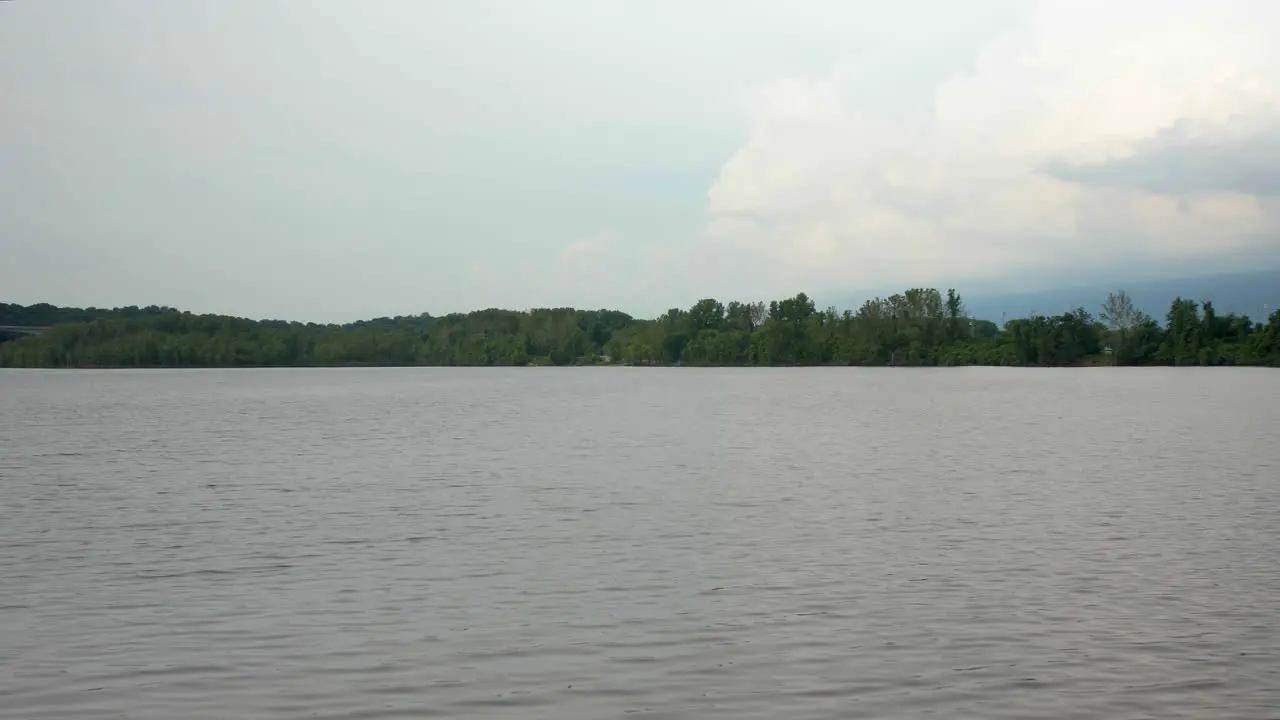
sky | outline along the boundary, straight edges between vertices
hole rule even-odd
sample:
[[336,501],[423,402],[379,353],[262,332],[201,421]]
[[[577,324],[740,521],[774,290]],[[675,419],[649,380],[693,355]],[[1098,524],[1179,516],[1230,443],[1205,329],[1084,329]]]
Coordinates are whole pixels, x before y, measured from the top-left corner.
[[557,0],[537,3],[514,0],[14,0],[0,3],[0,301],[104,306],[162,304],[194,311],[318,321],[501,307],[611,307],[645,317],[707,297],[765,301],[804,291],[818,299],[916,286],[955,286],[966,292],[1280,266],[1280,36],[1280,4],[1266,0],[933,0]]

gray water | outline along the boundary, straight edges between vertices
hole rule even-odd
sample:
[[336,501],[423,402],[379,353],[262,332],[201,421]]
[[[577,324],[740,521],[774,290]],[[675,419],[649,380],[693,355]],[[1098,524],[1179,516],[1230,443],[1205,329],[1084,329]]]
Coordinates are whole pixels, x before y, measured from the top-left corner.
[[949,370],[454,369],[0,372],[0,718],[613,718],[1260,718],[1280,716],[1280,372],[1220,369]]

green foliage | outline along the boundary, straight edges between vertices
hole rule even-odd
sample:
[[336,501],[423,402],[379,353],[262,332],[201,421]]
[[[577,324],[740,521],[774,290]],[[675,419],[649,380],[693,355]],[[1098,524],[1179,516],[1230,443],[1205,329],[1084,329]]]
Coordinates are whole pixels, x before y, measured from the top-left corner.
[[494,309],[435,317],[426,314],[375,319],[342,325],[321,325],[192,314],[159,307],[109,310],[0,305],[0,325],[54,326],[42,334],[0,343],[0,367],[154,367],[411,365],[460,366],[616,364],[654,365],[1069,366],[1088,364],[1143,365],[1280,365],[1280,311],[1261,324],[1236,315],[1219,316],[1211,304],[1175,298],[1163,326],[1134,308],[1123,292],[1109,297],[1097,319],[1082,308],[1059,315],[1011,319],[1004,327],[968,317],[959,293],[917,287],[889,297],[870,300],[856,311],[819,310],[805,293],[767,303],[700,300],[687,310],[674,308],[653,320],[638,320],[618,311],[544,308],[522,311]]
[[157,306],[150,306],[143,308],[132,306],[113,309],[60,307],[42,303],[26,306],[4,303],[0,303],[0,326],[19,326],[44,327],[58,324],[85,323],[103,319],[120,319],[153,317],[174,312],[173,308]]

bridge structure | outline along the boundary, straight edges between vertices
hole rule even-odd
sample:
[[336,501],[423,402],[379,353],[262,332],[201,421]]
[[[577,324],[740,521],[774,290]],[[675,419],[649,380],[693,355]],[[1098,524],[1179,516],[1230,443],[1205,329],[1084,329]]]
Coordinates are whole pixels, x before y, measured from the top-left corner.
[[16,334],[21,335],[36,335],[50,328],[47,326],[24,326],[0,325],[0,333]]

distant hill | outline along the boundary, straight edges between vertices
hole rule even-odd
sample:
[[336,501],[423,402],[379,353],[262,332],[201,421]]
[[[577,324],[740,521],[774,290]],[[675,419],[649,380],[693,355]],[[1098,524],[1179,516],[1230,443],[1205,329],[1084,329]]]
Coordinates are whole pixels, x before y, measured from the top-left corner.
[[46,303],[40,303],[28,306],[0,302],[0,325],[31,326],[49,326],[63,324],[92,322],[96,320],[151,317],[173,312],[173,308],[157,306],[140,307],[102,308],[91,307],[85,308],[56,306]]
[[[1219,315],[1233,313],[1260,320],[1280,306],[1280,270],[1267,271],[1197,276],[1191,277],[1088,285],[1019,293],[967,294],[964,299],[970,314],[976,318],[1000,321],[1002,315],[1009,318],[1025,317],[1031,314],[1057,314],[1081,307],[1096,315],[1109,293],[1124,289],[1138,307],[1162,323],[1172,300],[1178,296],[1199,301],[1211,300]],[[1264,314],[1264,306],[1270,310]]]
[[[45,303],[41,303],[28,306],[0,302],[0,328],[7,326],[34,327],[43,327],[66,324],[87,323],[99,320],[126,319],[136,319],[159,316],[173,311],[173,308],[154,306],[141,308],[134,306],[110,309],[91,307],[87,308],[61,307]],[[24,335],[20,333],[0,329],[0,343],[18,339]]]
[[[32,327],[48,327],[108,320],[142,320],[179,313],[176,309],[165,306],[102,308],[91,307],[85,308],[56,306],[48,303],[40,303],[27,306],[16,304],[0,303],[0,328],[7,326]],[[335,326],[348,330],[374,329],[391,331],[408,330],[428,331],[437,319],[426,313],[417,315],[373,318]],[[302,324],[278,320],[261,320],[252,322],[274,329],[283,329]],[[0,343],[15,340],[24,337],[25,333],[0,329]],[[241,318],[227,318],[232,321]]]

